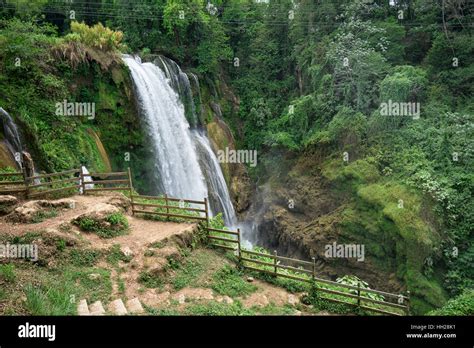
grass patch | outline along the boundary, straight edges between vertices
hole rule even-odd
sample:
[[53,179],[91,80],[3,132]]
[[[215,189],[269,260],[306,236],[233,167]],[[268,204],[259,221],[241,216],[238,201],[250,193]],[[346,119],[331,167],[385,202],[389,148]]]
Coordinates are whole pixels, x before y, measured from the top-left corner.
[[115,244],[108,250],[107,255],[107,262],[111,264],[111,265],[118,266],[119,261],[125,262],[127,263],[131,261],[132,260],[132,256],[128,256],[126,255],[122,252],[119,244]]
[[294,315],[295,313],[295,308],[289,305],[279,306],[274,305],[276,304],[271,303],[261,308],[255,309],[259,314],[264,315]]
[[[77,287],[74,293],[77,299],[79,296],[86,296],[89,303],[99,300],[105,302],[109,301],[112,291],[112,282],[109,270],[100,268],[86,268],[84,269],[69,269],[65,270],[64,275],[65,279],[74,283]],[[91,277],[92,274],[99,275],[96,277]]]
[[193,304],[186,308],[186,314],[190,315],[203,316],[241,316],[246,315],[251,316],[256,314],[255,310],[244,308],[243,306],[239,301],[235,301],[235,302],[231,304],[227,304],[215,302],[211,302],[203,304]]
[[184,265],[177,265],[177,272],[175,276],[172,281],[172,284],[175,289],[179,290],[193,283],[205,269],[201,263],[195,262],[191,260],[187,260]]
[[140,283],[146,287],[147,288],[159,288],[163,286],[164,282],[162,278],[156,275],[154,275],[148,272],[142,271],[139,276],[138,281]]
[[211,288],[218,293],[222,295],[226,295],[231,297],[244,296],[249,294],[257,290],[257,287],[254,285],[245,281],[241,276],[241,272],[234,267],[227,265],[225,266],[213,276],[214,283]]
[[43,285],[38,287],[28,284],[25,289],[26,301],[26,308],[31,315],[44,315],[48,316],[55,315],[76,315],[76,308],[75,301],[72,300],[76,291],[74,283],[68,282],[57,282],[47,286]]
[[13,283],[16,279],[16,277],[15,268],[13,264],[1,264],[0,267],[0,279],[1,279],[9,283]]
[[56,209],[45,209],[47,210],[42,210],[38,211],[32,216],[31,223],[35,224],[36,223],[40,223],[48,219],[52,218],[57,217],[58,214]]
[[144,304],[142,304],[143,307],[147,314],[151,315],[160,316],[177,316],[182,315],[178,310],[170,308],[163,308],[159,309],[148,306]]
[[27,232],[21,236],[13,236],[10,241],[11,244],[32,244],[32,242],[36,240],[42,236],[40,231],[33,232],[29,231],[31,232]]
[[74,222],[80,229],[87,232],[91,232],[96,234],[102,238],[113,238],[127,233],[129,226],[128,221],[125,216],[121,213],[114,213],[109,215],[103,220],[99,220],[89,217],[83,217],[79,219]]
[[91,267],[95,265],[98,261],[101,255],[101,252],[96,250],[90,249],[74,249],[70,251],[69,258],[72,265],[80,267]]

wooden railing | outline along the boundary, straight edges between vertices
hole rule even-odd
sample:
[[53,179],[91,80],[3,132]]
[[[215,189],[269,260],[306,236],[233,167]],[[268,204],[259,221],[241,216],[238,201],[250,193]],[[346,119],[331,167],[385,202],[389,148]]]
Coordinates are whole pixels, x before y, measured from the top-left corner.
[[[133,194],[133,189],[131,171],[129,167],[127,171],[121,172],[109,172],[99,173],[101,172],[87,174],[81,171],[81,181],[82,191],[85,195],[89,192],[121,191],[126,191],[131,197]],[[86,182],[84,179],[88,177],[93,178],[101,178],[101,180],[93,180]],[[89,188],[87,187],[93,183],[94,188]]]
[[14,194],[25,193],[26,191],[24,176],[22,172],[13,172],[11,173],[0,173],[0,195],[5,194]]
[[76,192],[80,187],[79,177],[80,173],[80,169],[73,169],[66,171],[48,174],[37,175],[25,178],[26,193],[28,198],[34,198],[54,193]]
[[[387,315],[402,315],[402,313],[409,315],[410,309],[410,302],[409,293],[406,295],[391,293],[362,287],[360,283],[356,286],[341,283],[317,277],[316,274],[316,260],[314,257],[311,262],[282,256],[279,256],[275,250],[273,254],[258,252],[253,250],[249,250],[242,247],[240,229],[233,231],[224,229],[208,228],[208,238],[211,246],[221,248],[235,252],[241,265],[246,269],[257,272],[271,275],[276,277],[280,277],[314,285],[319,292],[336,296],[342,297],[342,299],[325,296],[320,296],[321,299],[332,302],[357,307],[361,309]],[[399,312],[391,311],[387,310],[387,306],[390,309],[398,309]],[[378,295],[378,298],[371,298],[369,294]],[[355,302],[344,301],[352,298]],[[395,302],[384,299],[389,298],[395,301]]]
[[[77,194],[79,190],[83,194],[95,192],[112,191],[127,191],[131,197],[133,193],[132,181],[130,169],[124,172],[94,173],[86,173],[79,169],[72,169],[70,170],[46,174],[41,174],[29,177],[25,177],[24,173],[20,172],[8,173],[0,173],[0,194],[17,194],[22,193],[26,195],[26,198],[35,198],[52,194]],[[96,180],[86,181],[85,178],[107,178],[103,180]],[[93,184],[93,189],[87,186]],[[15,180],[8,180],[13,177]]]
[[175,218],[187,220],[192,220],[209,221],[209,215],[207,197],[202,201],[196,200],[173,198],[165,194],[164,196],[154,196],[136,195],[132,194],[131,196],[132,212],[137,214],[154,215],[168,218]]

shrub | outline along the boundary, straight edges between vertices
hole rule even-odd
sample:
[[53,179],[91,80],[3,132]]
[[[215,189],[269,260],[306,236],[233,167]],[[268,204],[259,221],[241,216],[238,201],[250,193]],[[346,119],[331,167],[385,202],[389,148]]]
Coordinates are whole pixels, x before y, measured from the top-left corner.
[[470,316],[474,315],[474,289],[466,289],[462,294],[454,298],[449,300],[444,306],[438,309],[432,311],[427,314],[429,315],[435,315],[458,316]]
[[5,281],[10,283],[14,282],[16,278],[15,269],[14,265],[12,264],[3,264],[5,265],[0,265],[0,278],[4,279]]
[[255,291],[258,288],[242,279],[241,274],[236,268],[227,265],[213,276],[214,283],[211,288],[218,293],[222,295],[227,295],[233,297],[247,295]]
[[102,220],[98,218],[92,217],[81,217],[74,221],[74,224],[78,225],[83,231],[96,233],[99,236],[103,238],[112,238],[121,235],[125,234],[128,230],[129,226],[128,222],[125,216],[121,213],[114,213],[107,216]]

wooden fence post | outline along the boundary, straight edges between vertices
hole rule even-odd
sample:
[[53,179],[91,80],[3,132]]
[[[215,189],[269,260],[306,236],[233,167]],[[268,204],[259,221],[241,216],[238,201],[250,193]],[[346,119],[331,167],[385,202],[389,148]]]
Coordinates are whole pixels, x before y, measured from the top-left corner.
[[24,165],[22,165],[22,169],[24,182],[25,188],[25,198],[29,198],[29,181],[26,170]]
[[240,228],[237,228],[238,246],[238,254],[239,264],[241,261],[241,243]]
[[276,276],[277,274],[277,250],[274,250],[274,272]]
[[129,166],[127,170],[128,171],[129,187],[130,193],[130,197],[132,209],[132,215],[134,215],[134,211],[133,194],[133,186],[132,181],[131,170]]
[[205,206],[205,212],[206,218],[207,228],[209,228],[209,215],[208,202],[208,198],[206,198],[208,197],[204,198]]
[[411,311],[410,304],[410,292],[411,291],[407,290],[407,307],[406,311],[408,316],[409,316]]
[[357,304],[358,308],[360,308],[361,302],[360,298],[361,296],[361,286],[360,282],[358,282],[358,286],[356,287],[358,287],[357,294],[358,298],[357,299]]
[[312,280],[315,281],[316,275],[316,268],[315,257],[312,257]]
[[168,208],[169,203],[168,198],[168,194],[165,194],[165,199],[166,211],[167,217],[166,217],[169,222],[169,206]]

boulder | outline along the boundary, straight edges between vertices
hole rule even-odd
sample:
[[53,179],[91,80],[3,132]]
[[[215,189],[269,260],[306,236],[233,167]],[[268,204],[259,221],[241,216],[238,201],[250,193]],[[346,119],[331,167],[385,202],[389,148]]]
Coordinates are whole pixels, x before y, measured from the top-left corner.
[[13,213],[8,216],[8,220],[12,222],[27,223],[34,222],[35,218],[40,214],[47,211],[54,209],[74,209],[76,205],[76,201],[69,199],[63,199],[54,201],[42,200],[37,200],[29,201],[14,209]]
[[131,299],[126,302],[126,306],[128,310],[129,313],[134,314],[140,314],[144,313],[144,309],[141,303],[138,298],[135,298]]
[[120,298],[109,303],[108,309],[110,313],[117,315],[126,315],[128,312],[122,300]]
[[92,232],[97,234],[103,238],[112,238],[125,233],[128,228],[128,224],[120,220],[115,222],[109,220],[110,215],[121,212],[121,210],[117,207],[107,203],[98,203],[96,204],[90,204],[86,213],[82,214],[71,221],[71,223],[79,227],[85,232]]
[[16,197],[8,195],[1,195],[0,198],[0,216],[10,214],[18,203],[18,199]]

